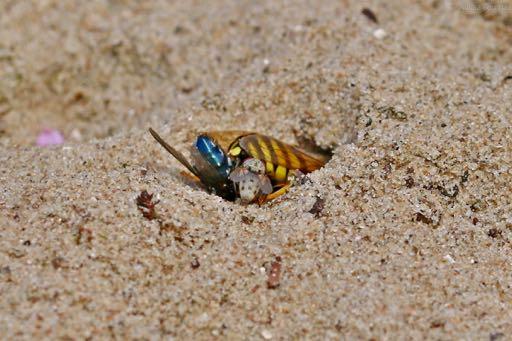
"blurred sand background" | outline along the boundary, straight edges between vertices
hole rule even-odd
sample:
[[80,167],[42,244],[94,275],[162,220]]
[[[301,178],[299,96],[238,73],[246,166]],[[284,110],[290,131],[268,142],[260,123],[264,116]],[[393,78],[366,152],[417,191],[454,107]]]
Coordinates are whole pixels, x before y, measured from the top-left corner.
[[[512,133],[512,3],[508,1],[257,1],[41,1],[0,1],[0,339],[96,339],[100,338],[177,339],[242,339],[335,338],[380,339],[504,339],[512,333],[512,197]],[[308,140],[335,153],[330,163],[284,196],[264,206],[243,207],[204,192],[180,173],[183,169],[146,132],[151,125],[174,146],[185,151],[197,131],[231,129],[256,130],[292,143]],[[34,146],[37,135],[44,128],[59,129],[67,140],[63,146],[44,148]],[[145,219],[135,202],[142,189],[154,194],[156,219]],[[367,7],[376,15],[377,23],[361,13]]]

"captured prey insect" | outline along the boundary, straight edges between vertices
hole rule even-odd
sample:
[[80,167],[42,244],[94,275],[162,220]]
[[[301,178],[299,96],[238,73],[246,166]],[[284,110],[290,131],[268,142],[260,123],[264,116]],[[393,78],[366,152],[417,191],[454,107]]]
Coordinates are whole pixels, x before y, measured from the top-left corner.
[[244,204],[255,202],[262,203],[273,199],[285,193],[293,184],[296,178],[320,168],[326,163],[328,157],[324,155],[316,155],[267,136],[252,132],[236,131],[224,131],[200,133],[197,137],[190,151],[192,160],[192,164],[178,151],[165,142],[151,127],[149,131],[156,140],[194,175],[199,179],[208,190],[227,200],[233,201],[237,200]]

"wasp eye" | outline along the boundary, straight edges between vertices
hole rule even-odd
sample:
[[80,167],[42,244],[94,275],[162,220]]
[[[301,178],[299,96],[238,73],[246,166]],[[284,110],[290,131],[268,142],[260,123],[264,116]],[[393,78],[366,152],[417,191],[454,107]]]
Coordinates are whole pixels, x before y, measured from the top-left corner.
[[248,158],[243,162],[243,166],[252,172],[258,174],[264,174],[265,172],[265,165],[261,160],[254,158]]

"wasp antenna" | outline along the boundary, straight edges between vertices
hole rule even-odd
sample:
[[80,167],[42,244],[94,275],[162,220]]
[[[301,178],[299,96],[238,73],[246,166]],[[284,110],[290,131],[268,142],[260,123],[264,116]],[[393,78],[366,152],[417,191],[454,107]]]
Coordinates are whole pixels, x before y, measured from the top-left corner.
[[189,163],[183,155],[183,154],[178,151],[172,147],[161,138],[158,133],[151,128],[148,129],[151,134],[160,145],[167,151],[171,154],[182,164],[192,173],[196,176],[200,178],[198,173],[196,169]]

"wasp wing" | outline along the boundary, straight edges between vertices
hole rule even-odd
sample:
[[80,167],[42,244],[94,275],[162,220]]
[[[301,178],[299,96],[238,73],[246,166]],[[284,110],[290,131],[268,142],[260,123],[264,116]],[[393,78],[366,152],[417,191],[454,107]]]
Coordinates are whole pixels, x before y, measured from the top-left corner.
[[280,141],[274,138],[255,133],[252,133],[239,138],[238,143],[243,150],[253,157],[273,164],[277,166],[282,166],[291,170],[300,170],[305,173],[311,172],[324,166],[325,162],[295,147]]
[[253,134],[255,133],[245,131],[241,131],[235,130],[231,131],[214,131],[202,132],[201,134],[209,137],[213,139],[225,152],[229,151],[234,143],[240,138],[244,136]]

